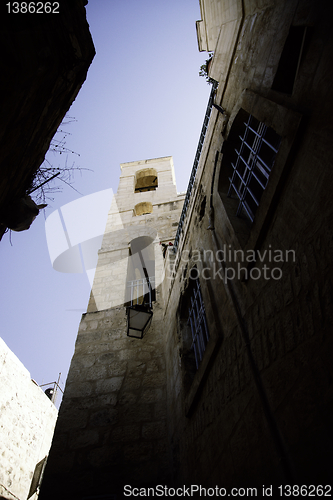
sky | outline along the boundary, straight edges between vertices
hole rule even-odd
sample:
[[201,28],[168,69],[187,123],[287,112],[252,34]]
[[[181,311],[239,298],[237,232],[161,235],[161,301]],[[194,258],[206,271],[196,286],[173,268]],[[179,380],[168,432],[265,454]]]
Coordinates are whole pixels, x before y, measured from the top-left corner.
[[[45,220],[64,205],[109,188],[116,192],[122,163],[173,155],[178,193],[186,190],[194,159],[210,91],[205,79],[199,76],[199,70],[208,55],[198,51],[195,23],[200,17],[199,0],[90,0],[86,8],[87,18],[97,54],[88,71],[87,78],[67,115],[76,119],[63,127],[67,134],[65,147],[75,153],[49,154],[48,158],[54,166],[73,165],[83,170],[75,172],[73,188],[64,185],[61,192],[54,194],[45,210],[40,213],[28,231],[6,233],[0,242],[1,262],[1,337],[29,371],[31,376],[40,385],[55,381],[61,372],[60,387],[64,386],[74,348],[81,315],[86,311],[90,293],[90,285],[86,273],[64,273],[53,270],[45,231]],[[86,214],[78,214],[75,225],[84,227]],[[89,198],[93,205],[95,196]]]

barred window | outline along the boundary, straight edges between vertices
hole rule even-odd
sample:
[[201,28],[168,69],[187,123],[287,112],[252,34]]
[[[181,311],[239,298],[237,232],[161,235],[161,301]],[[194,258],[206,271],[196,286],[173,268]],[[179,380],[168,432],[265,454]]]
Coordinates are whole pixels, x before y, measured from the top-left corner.
[[239,202],[236,213],[237,217],[244,215],[253,222],[255,214],[260,202],[261,197],[268,183],[269,177],[281,142],[281,138],[274,130],[258,120],[251,115],[247,114],[247,119],[244,120],[240,132],[235,140],[231,164],[232,168],[232,174],[229,178],[229,187],[227,195],[230,198],[237,198]]
[[198,278],[194,280],[194,284],[190,298],[188,324],[190,325],[192,337],[192,346],[195,356],[196,368],[198,368],[206,348],[209,337],[204,304],[201,291],[199,279]]

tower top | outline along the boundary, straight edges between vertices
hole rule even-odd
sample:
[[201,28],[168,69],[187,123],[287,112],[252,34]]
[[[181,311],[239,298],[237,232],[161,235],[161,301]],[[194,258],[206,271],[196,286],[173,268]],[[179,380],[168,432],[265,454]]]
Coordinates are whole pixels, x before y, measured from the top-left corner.
[[158,197],[162,196],[165,202],[165,197],[162,193],[168,186],[173,191],[168,194],[177,197],[176,186],[176,182],[174,170],[173,157],[171,156],[167,156],[165,157],[155,158],[124,163],[120,164],[121,172],[117,195],[126,193],[127,198],[131,194],[130,191],[137,193],[144,191],[151,190],[144,187],[145,181],[152,182],[152,191],[159,187],[159,193]]
[[149,165],[163,162],[164,161],[170,161],[173,167],[173,157],[171,156],[165,156],[167,157],[162,157],[135,161],[123,163],[120,164],[121,171],[122,170],[127,167],[132,167],[137,166],[143,168],[147,165]]

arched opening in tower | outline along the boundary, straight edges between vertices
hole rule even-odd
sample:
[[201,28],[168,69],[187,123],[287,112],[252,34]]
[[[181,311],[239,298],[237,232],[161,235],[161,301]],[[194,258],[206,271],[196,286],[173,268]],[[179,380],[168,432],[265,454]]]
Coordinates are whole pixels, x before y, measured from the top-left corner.
[[155,252],[152,238],[148,236],[142,236],[131,240],[129,248],[129,254],[127,273],[127,282],[125,303],[133,305],[138,304],[144,305],[153,302],[155,300]]

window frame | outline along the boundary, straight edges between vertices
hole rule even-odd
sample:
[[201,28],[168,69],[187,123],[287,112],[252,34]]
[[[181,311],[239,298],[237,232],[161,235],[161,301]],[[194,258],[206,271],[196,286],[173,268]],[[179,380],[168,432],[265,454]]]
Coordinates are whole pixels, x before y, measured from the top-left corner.
[[[191,371],[191,366],[187,366],[189,354],[189,338],[192,333],[188,324],[188,303],[193,290],[188,290],[189,283],[188,282],[179,305],[178,313],[180,333],[180,337],[182,341],[181,351],[183,379],[184,403],[185,416],[190,418],[199,399],[202,388],[203,389],[207,374],[213,365],[213,361],[216,350],[218,349],[223,338],[223,333],[219,319],[213,290],[210,290],[209,281],[202,282],[200,278],[202,274],[203,268],[202,262],[198,262],[194,265],[190,262],[189,269],[189,277],[193,268],[197,269],[197,279],[200,285],[200,289],[205,311],[205,315],[207,326],[209,323],[209,340],[206,345],[202,358],[197,369],[195,366],[195,361],[193,358],[193,374],[188,374],[187,371]],[[184,353],[186,357],[184,360]]]
[[[247,114],[247,118],[243,123],[243,131],[238,137],[240,143],[233,148],[236,155],[236,161],[230,163],[234,171],[229,179],[230,183],[227,195],[229,197],[236,195],[239,201],[236,213],[236,216],[240,216],[242,212],[247,216],[252,224],[260,203],[260,199],[268,184],[270,176],[281,142],[281,137],[271,128],[266,126],[265,123],[258,121],[252,114]],[[269,160],[263,158],[264,154],[262,149],[269,150],[271,156]],[[268,135],[272,135],[271,139],[268,139]],[[274,139],[274,146],[272,143]]]
[[194,352],[196,364],[196,368],[198,369],[204,355],[210,337],[207,324],[205,308],[201,290],[200,281],[198,277],[192,281],[194,281],[193,288],[191,291],[188,318],[188,324],[190,325],[192,337],[192,348]]
[[224,135],[224,141],[228,140],[239,115],[242,111],[252,116],[270,128],[282,138],[269,178],[267,185],[263,193],[252,224],[243,220],[236,221],[236,216],[232,217],[231,209],[227,207],[227,192],[223,191],[222,185],[223,177],[229,165],[223,154],[218,175],[217,195],[220,199],[229,234],[233,234],[232,242],[244,250],[255,249],[259,248],[275,211],[284,184],[289,173],[294,149],[297,145],[296,137],[299,131],[302,119],[302,114],[274,102],[246,89],[242,93],[234,107],[228,121]]

